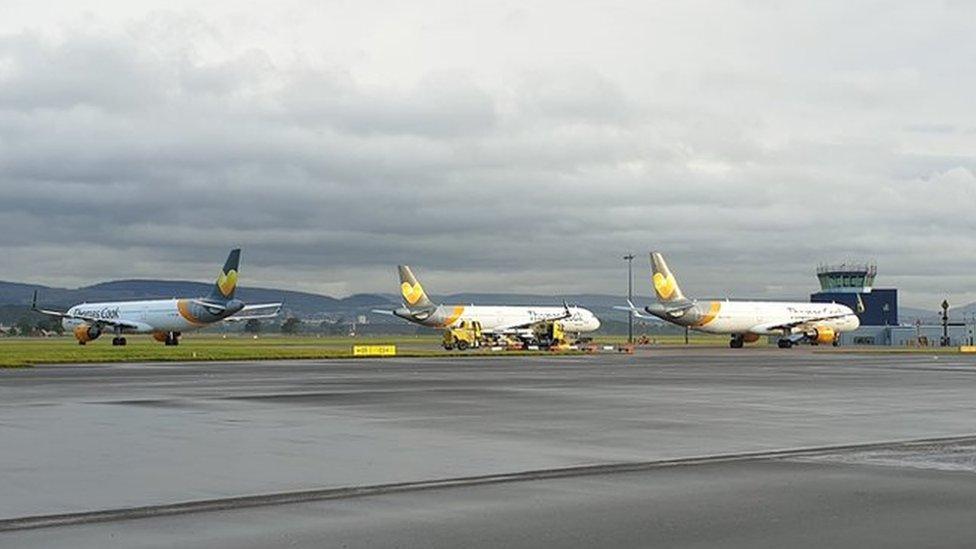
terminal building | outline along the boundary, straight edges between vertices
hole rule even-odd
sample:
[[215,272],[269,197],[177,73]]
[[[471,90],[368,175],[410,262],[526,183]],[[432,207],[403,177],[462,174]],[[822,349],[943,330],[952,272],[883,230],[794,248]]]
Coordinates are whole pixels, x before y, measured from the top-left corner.
[[[810,296],[811,302],[834,302],[846,305],[859,314],[860,326],[856,331],[840,334],[840,345],[927,346],[938,346],[943,335],[942,326],[914,324],[904,325],[899,324],[897,289],[879,289],[873,287],[878,268],[873,264],[846,264],[822,265],[816,271],[822,289]],[[972,344],[974,339],[973,327],[957,325],[948,327],[949,346]],[[858,312],[858,299],[864,306],[862,311]]]

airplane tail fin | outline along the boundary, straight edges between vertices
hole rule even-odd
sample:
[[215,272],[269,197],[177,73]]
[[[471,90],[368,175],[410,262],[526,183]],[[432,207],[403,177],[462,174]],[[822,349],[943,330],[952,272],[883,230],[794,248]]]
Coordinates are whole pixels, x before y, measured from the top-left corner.
[[686,300],[672,273],[668,267],[662,254],[658,252],[651,252],[652,276],[652,281],[654,289],[659,301],[666,303],[674,303]]
[[231,249],[231,251],[210,293],[207,297],[208,301],[220,303],[228,301],[234,298],[238,278],[241,249]]
[[422,287],[413,274],[409,266],[401,265],[398,267],[400,282],[400,288],[402,297],[407,307],[411,309],[426,308],[434,305],[429,299]]

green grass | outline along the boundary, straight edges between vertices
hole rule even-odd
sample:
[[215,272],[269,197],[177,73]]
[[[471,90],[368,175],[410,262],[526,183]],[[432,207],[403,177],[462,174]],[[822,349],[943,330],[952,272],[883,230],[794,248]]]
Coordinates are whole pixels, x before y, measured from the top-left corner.
[[104,337],[81,347],[73,337],[39,338],[0,338],[0,367],[20,367],[35,364],[108,362],[250,360],[352,358],[352,344],[395,344],[400,356],[435,356],[452,354],[440,349],[440,336],[344,337],[287,337],[276,335],[261,336],[257,339],[241,335],[226,336],[194,334],[182,338],[179,346],[168,347],[147,336],[127,336],[128,346],[112,347],[110,337]]
[[[140,335],[127,336],[128,346],[114,348],[108,335],[81,347],[72,336],[49,338],[0,338],[0,367],[22,367],[37,364],[118,362],[191,361],[212,361],[351,358],[353,344],[396,344],[399,356],[435,357],[440,356],[472,356],[496,353],[486,350],[459,352],[447,352],[440,347],[441,334],[434,332],[425,335],[367,336],[363,337],[331,336],[286,336],[279,334],[261,335],[256,339],[244,334],[221,335],[197,333],[184,336],[178,347],[167,347],[148,336]],[[728,336],[693,333],[689,336],[689,347],[727,347]],[[681,334],[653,335],[652,346],[684,346],[684,335]],[[875,352],[947,352],[935,349],[843,348],[852,351]],[[605,335],[594,338],[597,345],[621,345],[626,343],[626,336]],[[539,354],[528,350],[519,354]]]
[[[72,336],[50,338],[0,338],[0,367],[24,367],[37,364],[119,362],[193,361],[227,361],[250,360],[351,358],[353,344],[395,344],[399,355],[420,357],[498,355],[487,350],[459,352],[446,352],[440,346],[441,336],[436,333],[419,336],[378,336],[358,337],[332,336],[285,336],[277,334],[261,335],[258,339],[238,334],[224,336],[209,334],[192,334],[185,336],[178,347],[167,347],[148,336],[128,336],[128,345],[124,347],[112,347],[110,337],[104,337],[80,347]],[[958,347],[941,348],[935,347],[919,348],[858,346],[860,347],[822,348],[818,352],[947,354],[960,352]],[[692,333],[689,340],[689,346],[702,347],[708,346],[727,347],[728,337],[724,336]],[[684,335],[658,335],[652,338],[655,346],[684,346]],[[600,345],[620,345],[626,343],[626,336],[600,336],[594,342]],[[527,350],[516,354],[539,354]]]
[[[721,335],[693,332],[689,335],[688,346],[728,346],[729,339],[729,335]],[[655,334],[653,335],[648,335],[653,345],[664,345],[668,346],[681,345],[685,345],[684,334]],[[627,335],[608,335],[596,338],[597,343],[602,344],[608,344],[621,345],[627,342]],[[641,336],[635,333],[634,337],[635,341]]]

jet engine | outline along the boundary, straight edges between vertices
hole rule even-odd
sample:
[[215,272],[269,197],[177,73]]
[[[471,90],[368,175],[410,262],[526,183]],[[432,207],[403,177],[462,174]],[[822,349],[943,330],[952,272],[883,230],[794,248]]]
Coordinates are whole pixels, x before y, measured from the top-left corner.
[[101,335],[102,330],[99,326],[95,325],[82,324],[74,328],[73,333],[78,342],[83,345],[88,342],[96,339]]
[[742,335],[743,341],[746,343],[753,343],[759,340],[760,336],[760,335],[752,333],[746,333]]
[[821,327],[813,330],[809,335],[812,341],[817,344],[831,344],[835,341],[836,335],[834,330],[828,327]]
[[166,342],[168,336],[167,332],[155,331],[152,335],[155,340],[159,342]]

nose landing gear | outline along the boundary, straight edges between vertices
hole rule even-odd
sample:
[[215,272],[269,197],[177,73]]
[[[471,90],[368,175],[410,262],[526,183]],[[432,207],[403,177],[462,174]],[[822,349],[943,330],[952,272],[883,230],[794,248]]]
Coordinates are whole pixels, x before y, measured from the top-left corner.
[[740,334],[733,334],[729,344],[731,348],[743,348],[744,344],[744,336]]
[[164,345],[169,346],[175,346],[179,345],[179,338],[181,334],[180,332],[168,332],[165,337]]

